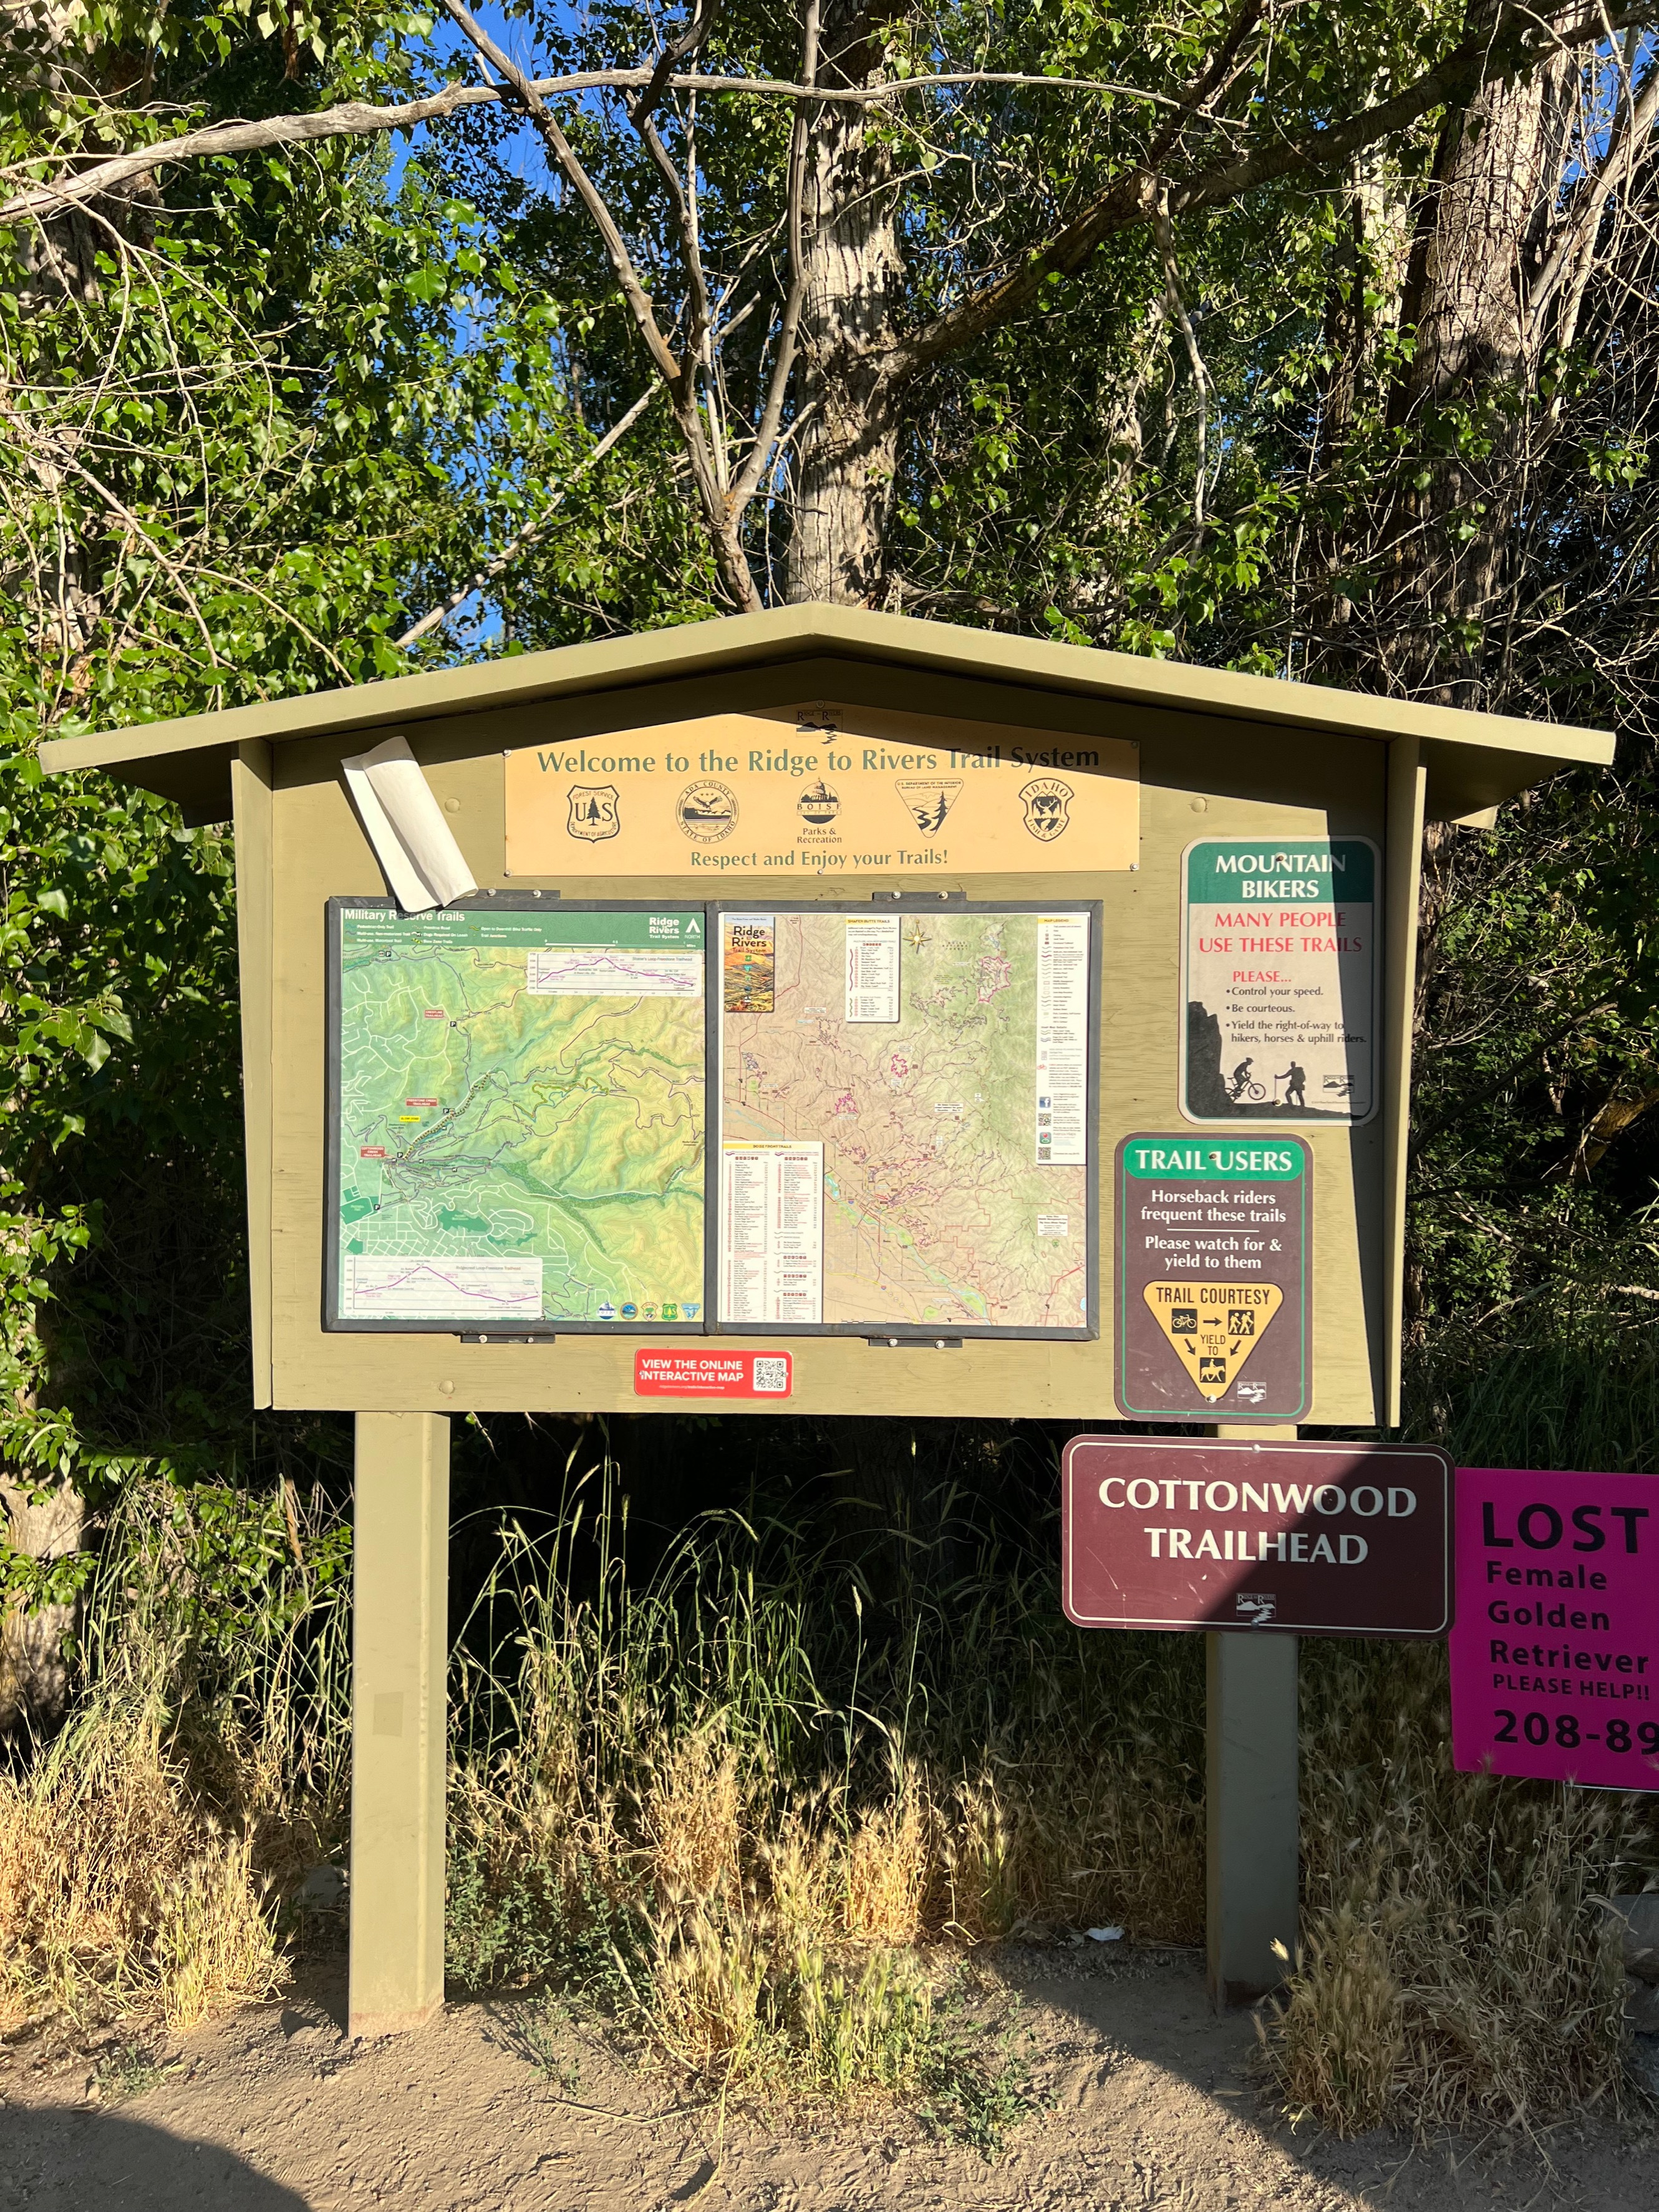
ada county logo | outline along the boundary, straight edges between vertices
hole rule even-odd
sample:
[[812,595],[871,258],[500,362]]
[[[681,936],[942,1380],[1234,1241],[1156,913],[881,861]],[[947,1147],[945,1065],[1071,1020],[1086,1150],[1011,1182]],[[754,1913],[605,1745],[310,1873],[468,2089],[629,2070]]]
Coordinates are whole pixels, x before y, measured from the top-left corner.
[[1029,832],[1041,842],[1051,842],[1061,835],[1069,824],[1069,806],[1073,795],[1072,787],[1054,778],[1039,778],[1025,785],[1018,794],[1024,809],[1024,825]]
[[596,787],[573,786],[568,792],[568,835],[588,842],[600,842],[617,836],[619,831],[619,792],[614,785]]
[[677,802],[676,817],[682,831],[689,839],[700,843],[717,843],[730,835],[738,817],[738,802],[732,792],[722,783],[712,781],[700,781],[686,786]]

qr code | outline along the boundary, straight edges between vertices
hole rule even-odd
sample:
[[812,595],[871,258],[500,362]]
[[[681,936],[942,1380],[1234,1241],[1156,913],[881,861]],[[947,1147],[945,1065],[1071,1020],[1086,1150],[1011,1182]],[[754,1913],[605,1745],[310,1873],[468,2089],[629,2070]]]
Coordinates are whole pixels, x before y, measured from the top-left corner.
[[790,1362],[787,1357],[756,1357],[753,1364],[753,1389],[757,1394],[788,1395],[790,1385]]

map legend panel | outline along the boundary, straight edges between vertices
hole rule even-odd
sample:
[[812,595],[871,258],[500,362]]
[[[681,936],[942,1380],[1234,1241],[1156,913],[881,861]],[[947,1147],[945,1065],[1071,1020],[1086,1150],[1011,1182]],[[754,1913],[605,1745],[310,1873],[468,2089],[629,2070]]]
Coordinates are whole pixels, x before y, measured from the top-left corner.
[[324,1325],[333,1329],[552,1334],[574,1331],[701,1330],[704,1324],[707,916],[702,908],[577,906],[518,894],[482,895],[435,912],[404,916],[389,901],[330,901],[330,1190]]

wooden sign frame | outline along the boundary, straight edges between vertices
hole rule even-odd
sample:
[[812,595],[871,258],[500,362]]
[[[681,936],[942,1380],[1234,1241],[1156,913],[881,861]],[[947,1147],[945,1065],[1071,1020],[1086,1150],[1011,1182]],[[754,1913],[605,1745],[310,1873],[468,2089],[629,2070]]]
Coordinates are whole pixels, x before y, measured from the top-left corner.
[[[978,904],[1096,901],[1102,910],[1101,1066],[1094,1143],[1103,1248],[1111,1242],[1109,1162],[1127,1131],[1179,1127],[1180,856],[1196,837],[1370,837],[1383,853],[1382,1109],[1366,1127],[1305,1130],[1316,1158],[1312,1422],[1368,1426],[1397,1420],[1406,1139],[1419,859],[1425,817],[1469,818],[1568,762],[1607,762],[1609,738],[819,605],[792,608],[246,708],[45,747],[48,770],[94,767],[179,799],[197,820],[233,814],[236,828],[255,1403],[385,1413],[634,1410],[633,1342],[568,1335],[554,1345],[495,1345],[410,1332],[349,1336],[324,1330],[317,1295],[325,1238],[326,966],[319,916],[329,896],[383,896],[384,882],[341,782],[341,760],[388,735],[407,738],[481,888],[532,890],[505,872],[504,756],[528,746],[575,745],[720,715],[804,716],[890,732],[907,714],[982,747],[988,730],[1005,732],[1011,753],[1139,762],[1139,862],[1042,878],[934,872],[915,892],[948,890]],[[804,1413],[1093,1419],[1111,1400],[1111,1342],[1104,1334],[1089,1341],[884,1345],[859,1335],[794,1338],[793,1409]],[[719,886],[690,873],[655,879],[584,878],[585,897],[703,905]],[[894,887],[850,874],[823,886],[838,904]],[[780,879],[743,884],[744,902],[803,890]]]

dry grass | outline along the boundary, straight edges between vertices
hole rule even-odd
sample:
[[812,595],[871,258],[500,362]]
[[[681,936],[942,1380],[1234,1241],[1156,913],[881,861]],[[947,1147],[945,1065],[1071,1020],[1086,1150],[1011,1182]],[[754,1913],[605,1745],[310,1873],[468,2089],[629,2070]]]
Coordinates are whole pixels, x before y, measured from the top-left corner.
[[1524,2130],[1571,2112],[1617,2107],[1623,2094],[1622,1971],[1616,1937],[1595,1897],[1642,1885],[1659,1867],[1652,1801],[1455,1772],[1450,1765],[1445,1655],[1440,1647],[1331,1645],[1305,1650],[1304,1789],[1304,1945],[1267,2050],[1289,2104],[1350,2135],[1387,2120],[1422,2129],[1480,2124]]
[[182,2029],[237,2002],[265,1999],[283,1985],[287,1972],[264,1905],[264,1884],[252,1874],[250,1840],[222,1832],[193,1804],[180,1772],[143,1733],[123,1739],[102,1729],[64,1740],[29,1776],[0,1783],[0,1994],[15,2021],[59,2012],[81,2023],[137,2008],[158,2008],[172,2027]]
[[[643,1588],[632,1586],[605,1479],[579,1484],[547,1540],[505,1527],[496,1571],[465,1634],[455,1686],[459,1733],[451,1798],[451,1966],[463,1984],[589,1977],[678,2062],[734,2078],[877,2087],[911,2077],[930,2033],[932,1976],[916,1947],[981,1942],[1110,1914],[1154,1936],[1195,1934],[1202,1889],[1195,1653],[1164,1642],[1077,1638],[1036,1585],[988,1562],[955,1593],[951,1637],[927,1612],[878,1644],[860,1598],[840,1603],[822,1562],[732,1517],[704,1522]],[[586,1534],[599,1553],[579,1577],[570,1558]],[[819,1685],[848,1684],[846,1702],[831,1702]]]
[[[155,2015],[178,2031],[240,2002],[264,2000],[284,1985],[289,1965],[276,1929],[275,1899],[283,1880],[311,1864],[337,1823],[330,1780],[344,1761],[340,1585],[313,1586],[319,1560],[295,1561],[282,1505],[211,1491],[190,1498],[160,1484],[134,1489],[110,1535],[76,1638],[76,1715],[56,1741],[0,1779],[0,2013],[15,2027],[58,2015],[79,2027],[118,2015]],[[228,1558],[246,1579],[266,1559],[275,1566],[249,1591],[226,1589]],[[322,1562],[340,1553],[335,1534],[313,1525]]]
[[[939,1975],[964,1947],[1062,1926],[1118,1921],[1139,1937],[1198,1941],[1202,1935],[1202,1648],[1196,1638],[1079,1636],[1060,1619],[1045,1567],[984,1546],[945,1589],[899,1589],[874,1613],[853,1570],[732,1516],[698,1523],[647,1583],[633,1584],[608,1470],[576,1483],[542,1540],[508,1522],[453,1670],[448,1936],[457,1988],[579,1988],[660,2051],[715,2083],[862,2096],[940,2091]],[[1304,1946],[1266,2052],[1289,2106],[1348,2132],[1382,2122],[1528,2127],[1620,2097],[1621,1984],[1598,1894],[1659,1878],[1653,1803],[1454,1775],[1449,1765],[1443,1653],[1426,1648],[1321,1643],[1304,1647]],[[260,1599],[213,1610],[202,1533],[171,1499],[126,1528],[87,1624],[81,1716],[56,1747],[0,1786],[0,2023],[147,2008],[178,2026],[279,1984],[272,1905],[293,1875],[341,1843],[345,1743],[343,1580],[317,1565],[340,1533],[318,1522],[296,1563],[279,1512]],[[227,1544],[244,1559],[264,1507],[248,1499]],[[1015,2099],[980,2082],[979,2109],[1014,2109]]]

